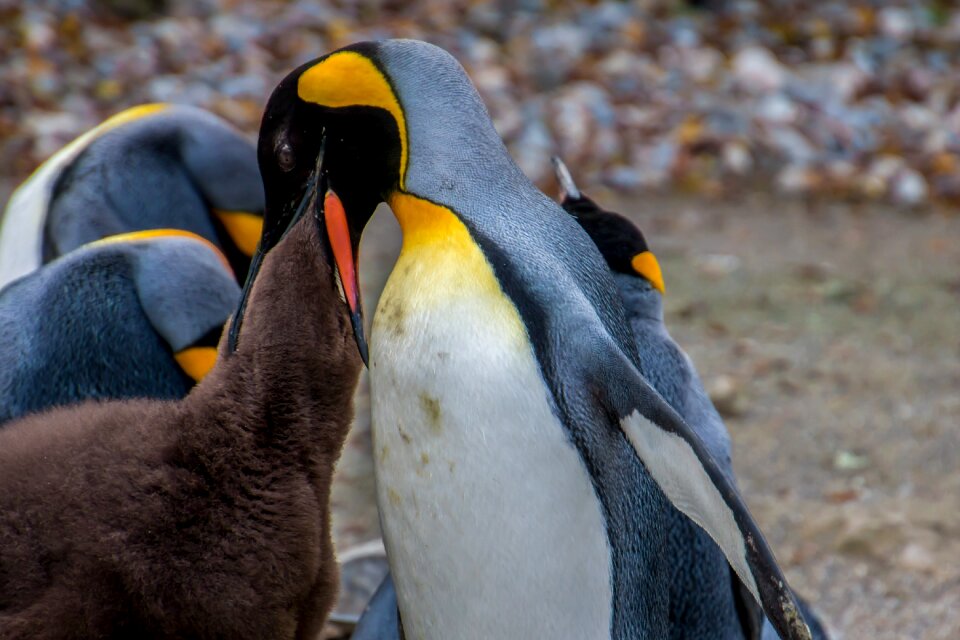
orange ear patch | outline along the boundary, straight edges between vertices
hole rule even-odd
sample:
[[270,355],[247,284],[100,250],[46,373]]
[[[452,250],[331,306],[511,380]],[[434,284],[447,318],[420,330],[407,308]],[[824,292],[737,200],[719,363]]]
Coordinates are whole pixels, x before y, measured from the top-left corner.
[[214,347],[190,347],[175,354],[175,359],[182,370],[196,382],[200,382],[209,372],[214,366],[217,356],[217,349]]
[[660,266],[658,261],[652,252],[648,251],[644,251],[634,256],[631,260],[631,265],[634,271],[640,276],[648,280],[661,294],[665,294],[665,286]]
[[227,211],[215,209],[212,211],[223,224],[229,236],[240,251],[248,257],[252,257],[256,250],[262,233],[263,221],[262,216],[242,211]]

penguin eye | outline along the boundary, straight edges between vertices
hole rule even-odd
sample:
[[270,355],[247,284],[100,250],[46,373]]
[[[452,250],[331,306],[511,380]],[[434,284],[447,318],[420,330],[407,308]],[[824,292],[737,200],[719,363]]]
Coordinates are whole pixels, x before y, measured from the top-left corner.
[[291,171],[296,166],[296,159],[292,148],[289,143],[285,143],[280,144],[276,151],[277,157],[277,161],[282,171],[287,172]]

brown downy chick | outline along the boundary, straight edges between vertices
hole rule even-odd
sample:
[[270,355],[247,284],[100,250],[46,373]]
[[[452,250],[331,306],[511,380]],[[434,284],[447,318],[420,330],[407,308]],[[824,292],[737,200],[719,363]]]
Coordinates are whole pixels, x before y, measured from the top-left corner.
[[222,340],[219,359],[210,374],[183,400],[89,403],[40,414],[9,424],[0,434],[0,638],[314,638],[334,601],[338,575],[330,535],[329,496],[332,474],[352,419],[352,398],[361,366],[347,308],[339,296],[326,238],[312,216],[302,216],[303,203],[285,235],[265,229],[263,269],[251,274],[249,299],[232,354]]

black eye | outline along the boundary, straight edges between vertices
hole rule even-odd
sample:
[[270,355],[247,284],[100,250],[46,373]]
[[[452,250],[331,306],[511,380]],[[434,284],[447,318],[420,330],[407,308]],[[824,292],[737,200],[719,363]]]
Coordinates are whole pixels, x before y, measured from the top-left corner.
[[282,171],[287,172],[291,171],[296,166],[296,159],[292,148],[289,143],[283,143],[276,149],[277,161]]

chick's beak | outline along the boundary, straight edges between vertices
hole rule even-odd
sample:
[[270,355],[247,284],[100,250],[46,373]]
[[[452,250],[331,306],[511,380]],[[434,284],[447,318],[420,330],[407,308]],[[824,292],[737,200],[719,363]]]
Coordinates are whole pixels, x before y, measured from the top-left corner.
[[364,364],[368,366],[368,346],[365,338],[363,324],[363,312],[357,274],[357,258],[352,241],[349,224],[343,203],[331,188],[325,192],[323,204],[326,232],[334,258],[336,277],[342,295],[349,309],[355,339]]

